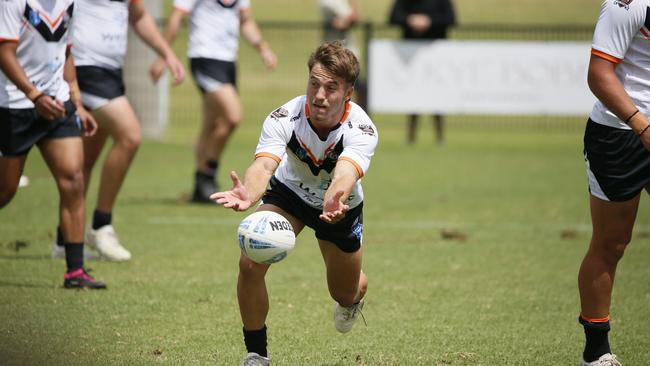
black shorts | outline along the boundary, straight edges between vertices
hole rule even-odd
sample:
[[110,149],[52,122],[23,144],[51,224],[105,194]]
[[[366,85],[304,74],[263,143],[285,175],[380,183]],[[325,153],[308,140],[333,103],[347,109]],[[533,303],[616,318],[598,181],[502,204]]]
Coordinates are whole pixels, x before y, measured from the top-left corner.
[[231,84],[236,87],[236,63],[232,62],[206,58],[190,58],[190,64],[191,70],[195,83],[203,93],[215,91],[227,84]]
[[125,86],[123,80],[123,76],[122,69],[111,69],[94,66],[76,66],[77,79],[81,93],[82,101],[85,107],[91,110],[95,110],[103,106],[115,98],[125,95]]
[[0,156],[20,156],[27,155],[31,148],[43,139],[73,137],[81,136],[82,132],[82,126],[76,114],[76,109],[73,104],[69,101],[64,104],[66,112],[66,116],[56,121],[50,121],[39,116],[34,108],[24,109],[18,109],[0,108]]
[[640,193],[646,186],[650,185],[650,151],[646,150],[638,136],[631,130],[625,130],[599,124],[588,119],[584,137],[584,152],[589,182],[589,190],[591,194],[603,200],[620,202],[631,199]]
[[315,236],[319,239],[329,241],[333,243],[344,252],[351,253],[358,251],[362,244],[363,213],[362,213],[363,203],[348,211],[344,219],[334,224],[329,224],[318,218],[322,211],[314,208],[303,202],[299,197],[283,184],[272,177],[269,188],[261,199],[264,204],[271,204],[278,207],[297,218],[307,226],[315,230]]

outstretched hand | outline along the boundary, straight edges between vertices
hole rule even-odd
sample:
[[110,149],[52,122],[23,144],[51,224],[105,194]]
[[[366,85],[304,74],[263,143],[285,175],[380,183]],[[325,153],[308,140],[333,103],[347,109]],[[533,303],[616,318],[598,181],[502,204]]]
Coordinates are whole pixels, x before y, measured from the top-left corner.
[[324,221],[331,224],[335,224],[336,223],[344,218],[349,209],[349,205],[345,204],[341,202],[341,198],[344,193],[342,190],[336,192],[334,196],[324,203],[323,207],[323,211],[319,218]]
[[210,199],[221,205],[225,208],[229,208],[238,211],[244,211],[251,207],[255,203],[250,200],[249,193],[238,177],[236,172],[232,171],[230,174],[233,185],[232,189],[228,191],[218,192],[211,195]]

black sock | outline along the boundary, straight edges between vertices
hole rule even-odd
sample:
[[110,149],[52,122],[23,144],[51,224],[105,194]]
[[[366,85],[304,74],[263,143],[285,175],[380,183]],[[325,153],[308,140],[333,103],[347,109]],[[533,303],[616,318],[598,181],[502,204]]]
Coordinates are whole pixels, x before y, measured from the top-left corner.
[[63,246],[64,244],[64,240],[62,232],[60,226],[57,226],[56,233],[56,244],[59,246]]
[[245,344],[248,352],[253,352],[259,354],[260,356],[267,357],[267,338],[266,331],[267,329],[265,325],[262,329],[249,331],[250,330],[243,329],[244,337]]
[[92,227],[93,230],[96,230],[104,226],[109,225],[112,223],[112,213],[110,212],[107,213],[99,211],[100,210],[95,209],[93,216]]
[[611,352],[610,346],[608,340],[608,333],[610,329],[610,325],[609,320],[605,322],[591,322],[584,319],[580,315],[579,322],[583,325],[586,339],[585,349],[583,353],[583,357],[586,362],[593,362],[603,355]]
[[67,272],[71,272],[75,270],[83,267],[84,261],[84,257],[83,255],[84,251],[84,247],[83,243],[64,243],[66,258]]
[[213,182],[217,173],[218,167],[218,162],[214,160],[207,161],[208,169],[206,170],[197,170],[195,173],[195,177],[197,184],[204,181],[208,181]]

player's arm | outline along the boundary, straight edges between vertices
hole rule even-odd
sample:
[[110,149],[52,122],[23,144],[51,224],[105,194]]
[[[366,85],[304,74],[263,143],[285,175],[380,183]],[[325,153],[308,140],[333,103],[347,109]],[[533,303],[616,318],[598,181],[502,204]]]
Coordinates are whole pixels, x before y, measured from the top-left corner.
[[349,208],[346,203],[351,192],[355,184],[360,177],[358,167],[353,163],[346,159],[338,159],[330,185],[325,193],[323,200],[323,211],[319,218],[328,223],[335,223],[344,218]]
[[[171,46],[176,38],[184,20],[188,13],[178,8],[174,8],[168,19],[162,36],[167,45]],[[150,75],[153,81],[157,82],[164,72],[166,66],[165,59],[158,57],[153,63],[150,69]]]
[[242,35],[251,45],[257,49],[265,65],[269,70],[274,69],[277,63],[277,59],[276,56],[268,44],[263,38],[260,30],[256,22],[252,16],[251,8],[244,8],[240,10],[240,31]]
[[66,50],[66,60],[64,66],[64,71],[63,76],[65,81],[68,83],[70,92],[70,100],[76,107],[77,115],[83,126],[85,136],[92,136],[97,130],[97,123],[93,117],[83,106],[81,99],[80,91],[77,80],[76,70],[71,51],[70,45]]
[[233,182],[233,188],[228,191],[214,193],[210,198],[225,208],[229,208],[238,211],[245,211],[259,201],[264,193],[269,182],[279,164],[275,159],[265,156],[261,156],[256,158],[254,162],[246,171],[243,184],[235,172],[231,172],[231,178]]
[[136,2],[131,2],[129,6],[129,21],[131,25],[140,38],[148,45],[162,58],[173,74],[174,80],[174,85],[178,85],[183,81],[185,74],[184,68],[182,64],[171,49],[169,45],[162,36],[154,19],[146,10],[141,0]]
[[588,84],[593,94],[613,113],[628,124],[637,135],[641,138],[643,143],[647,150],[650,150],[650,120],[637,109],[630,97],[625,90],[623,85],[617,77],[614,71],[617,63],[592,53],[588,70]]
[[16,52],[18,45],[18,41],[10,40],[0,41],[0,68],[7,78],[32,101],[38,114],[47,119],[52,120],[62,118],[65,114],[65,110],[62,104],[59,103],[49,96],[44,95],[42,91],[38,90],[36,86],[31,83],[24,70],[17,59]]

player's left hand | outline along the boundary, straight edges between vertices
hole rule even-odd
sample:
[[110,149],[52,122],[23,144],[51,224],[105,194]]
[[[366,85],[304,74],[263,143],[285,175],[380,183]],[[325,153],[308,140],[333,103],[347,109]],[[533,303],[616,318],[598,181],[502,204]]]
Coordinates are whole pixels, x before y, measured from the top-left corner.
[[349,210],[349,205],[342,203],[340,199],[344,193],[342,190],[337,192],[334,196],[324,203],[323,207],[323,211],[319,217],[322,220],[328,223],[333,224],[337,223],[344,218],[346,214]]
[[221,205],[225,208],[233,209],[235,211],[245,211],[255,203],[251,201],[250,196],[244,184],[240,180],[235,171],[230,173],[233,184],[232,190],[221,192],[217,192],[211,195],[210,199]]
[[76,112],[77,116],[83,127],[84,132],[84,136],[91,136],[95,134],[98,128],[97,123],[92,114],[87,111],[83,106],[79,105]]

